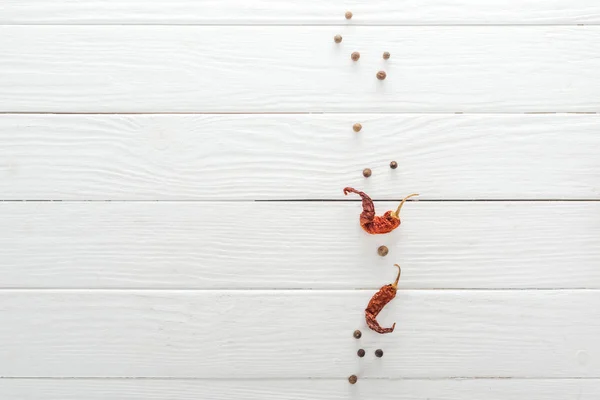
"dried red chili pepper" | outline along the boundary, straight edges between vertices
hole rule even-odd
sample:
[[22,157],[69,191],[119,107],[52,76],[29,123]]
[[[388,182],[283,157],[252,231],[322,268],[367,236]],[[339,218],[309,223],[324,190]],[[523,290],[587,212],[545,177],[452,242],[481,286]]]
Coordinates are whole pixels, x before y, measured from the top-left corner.
[[360,223],[362,227],[367,233],[374,234],[383,234],[391,232],[401,224],[399,213],[403,205],[407,199],[419,194],[412,194],[404,198],[398,207],[396,211],[388,211],[382,216],[376,216],[373,202],[367,194],[350,187],[347,187],[343,189],[345,196],[349,193],[355,193],[361,196],[363,210],[360,216]]
[[401,267],[397,264],[393,264],[399,268],[397,277],[394,283],[383,286],[370,300],[366,309],[365,312],[366,321],[369,328],[381,334],[389,333],[393,332],[396,325],[396,323],[393,324],[391,328],[384,328],[380,326],[376,319],[377,316],[385,306],[388,303],[396,297],[397,287],[401,273]]

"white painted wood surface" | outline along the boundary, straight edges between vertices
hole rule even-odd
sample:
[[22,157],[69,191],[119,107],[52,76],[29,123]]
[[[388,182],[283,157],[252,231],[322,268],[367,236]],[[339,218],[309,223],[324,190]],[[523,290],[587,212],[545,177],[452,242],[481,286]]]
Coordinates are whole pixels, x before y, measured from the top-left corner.
[[[420,199],[600,199],[599,115],[475,115],[330,114],[318,115],[0,115],[0,200],[186,200],[357,199],[342,193],[343,186],[353,186],[364,190],[376,199],[398,199],[410,193],[421,193]],[[368,166],[374,174],[366,180],[361,171]],[[351,128],[358,120],[364,128],[357,134]],[[389,168],[390,160],[396,160],[400,166],[394,171]]]
[[[369,378],[525,377],[544,378],[598,377],[600,373],[599,321],[596,306],[600,300],[600,290],[524,291],[410,291],[400,287],[398,295],[378,317],[383,325],[399,322],[393,334],[379,335],[368,330],[364,321],[364,308],[374,291],[245,291],[85,290],[55,291],[3,290],[0,294],[0,302],[3,322],[0,326],[0,376],[9,377],[161,377],[218,379],[247,378],[345,378],[351,374]],[[359,341],[351,333],[357,328],[365,332]],[[378,348],[384,349],[384,357],[376,358],[372,353]],[[355,353],[360,347],[369,352],[361,359]],[[389,268],[389,282],[394,278],[394,269]]]
[[[279,2],[275,0],[126,0],[78,1],[0,0],[0,201],[0,235],[0,400],[282,399],[597,400],[600,396],[600,241],[600,122],[600,3],[594,0],[405,0]],[[359,201],[285,201],[290,200],[351,200],[340,192],[345,185],[364,189],[377,199],[378,210],[390,209],[407,193],[420,192],[423,201],[405,205],[402,226],[390,236],[367,236],[358,228]],[[394,278],[394,262],[404,265],[398,296],[379,317],[384,325],[399,322],[393,335],[376,335],[365,327],[363,310],[374,290]],[[384,243],[391,253],[382,259],[375,250]],[[374,79],[381,68],[389,74],[384,82]],[[360,376],[357,386],[346,382],[350,373]],[[350,61],[351,51],[361,51],[360,62]],[[364,125],[359,135],[350,129],[356,121]],[[368,180],[360,174],[366,166],[374,171]],[[364,332],[360,341],[351,336],[357,327]],[[372,354],[379,347],[386,352],[380,360]],[[337,46],[332,39],[338,32],[345,39]],[[366,358],[356,357],[358,347],[367,350]],[[354,11],[353,20],[344,20],[345,10]],[[381,60],[382,51],[392,52],[391,60]],[[396,171],[388,168],[391,159],[400,163]]]
[[[518,24],[598,24],[600,20],[600,6],[596,0],[485,0],[429,0],[425,2],[417,0],[392,1],[386,0],[333,0],[329,1],[311,0],[299,1],[257,0],[104,0],[100,2],[73,0],[57,0],[50,2],[43,0],[4,0],[0,6],[0,24],[193,24],[212,25],[235,24],[279,25],[286,24],[312,24],[395,25]],[[351,21],[345,21],[344,16],[345,10],[352,10],[354,15]]]
[[[3,227],[0,231],[0,273],[2,288],[77,288],[282,289],[377,289],[389,280],[395,262],[403,264],[403,287],[417,289],[462,288],[520,289],[587,288],[600,289],[600,202],[423,202],[406,204],[402,213],[403,224],[391,235],[369,236],[358,226],[359,202],[264,203],[214,202],[108,202],[58,203],[0,202]],[[375,205],[382,211],[395,208],[396,203],[379,202]],[[389,246],[389,255],[380,258],[376,250],[381,245]]]
[[0,392],[12,400],[107,400],[196,400],[200,399],[233,400],[243,399],[254,400],[312,400],[316,399],[331,400],[341,400],[357,398],[364,400],[410,400],[419,399],[452,400],[476,399],[497,400],[597,400],[600,395],[600,381],[596,379],[461,379],[441,380],[421,379],[399,380],[381,380],[361,379],[357,385],[350,386],[346,379],[336,379],[314,380],[150,380],[146,379],[108,380],[52,380],[46,379],[0,380]]
[[[267,28],[247,26],[0,26],[0,48],[4,49],[0,63],[0,112],[416,112],[599,112],[600,106],[600,56],[600,26],[359,27],[277,26]],[[376,80],[376,72],[383,69],[389,75],[385,81]],[[361,51],[361,60],[355,63],[350,58],[351,51]],[[332,39],[339,32],[346,39],[338,46]],[[386,63],[380,54],[388,50],[393,56]]]

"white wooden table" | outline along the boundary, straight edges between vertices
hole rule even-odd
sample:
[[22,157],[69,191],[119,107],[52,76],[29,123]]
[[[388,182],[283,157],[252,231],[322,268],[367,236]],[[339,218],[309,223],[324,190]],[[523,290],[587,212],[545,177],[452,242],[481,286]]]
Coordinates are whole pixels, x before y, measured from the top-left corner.
[[[347,0],[282,2],[275,0],[0,0],[0,217],[0,400],[278,399],[597,400],[600,396],[600,5],[597,0]],[[358,227],[359,201],[341,194],[346,185],[370,192],[379,211],[394,208],[401,197],[418,191],[420,201],[404,205],[401,227],[389,236],[368,236]],[[379,336],[366,328],[363,311],[372,293],[395,277],[394,262],[404,266],[398,296],[379,316],[383,325],[398,323],[395,333]],[[385,258],[376,253],[380,244],[391,249]],[[378,70],[387,71],[386,81],[374,78]],[[374,174],[366,180],[360,171],[368,167]],[[354,50],[362,55],[357,63],[349,58]],[[351,335],[356,328],[364,333],[359,341]],[[351,129],[357,121],[364,127],[358,134]],[[357,385],[347,383],[351,374],[358,375]]]

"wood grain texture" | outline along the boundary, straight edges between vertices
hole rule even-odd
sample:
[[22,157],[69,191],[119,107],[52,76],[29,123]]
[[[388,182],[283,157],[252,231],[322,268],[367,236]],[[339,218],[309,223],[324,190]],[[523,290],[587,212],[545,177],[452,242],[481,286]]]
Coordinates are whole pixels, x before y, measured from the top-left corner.
[[[383,378],[512,377],[547,378],[600,377],[600,322],[597,317],[600,294],[597,290],[555,291],[411,291],[401,289],[396,299],[385,308],[378,318],[385,325],[398,321],[394,334],[380,335],[367,330],[364,320],[364,308],[374,291],[52,291],[0,290],[0,307],[3,322],[0,326],[0,374],[5,377],[188,377],[212,379],[259,378],[345,378],[354,373],[362,377]],[[355,353],[360,347],[368,350],[370,356],[360,359]],[[379,347],[385,350],[384,358],[376,358],[371,353]],[[362,329],[363,337],[357,341],[351,334],[356,329]]]
[[344,18],[345,10],[352,10],[354,15],[350,25],[381,24],[392,25],[415,24],[421,25],[436,24],[596,24],[600,22],[600,6],[595,0],[513,0],[509,1],[493,0],[482,1],[474,0],[430,0],[425,3],[417,0],[400,1],[374,0],[367,2],[356,0],[333,0],[325,2],[317,0],[307,0],[300,2],[283,2],[275,0],[254,0],[250,1],[232,0],[107,0],[93,3],[75,0],[59,0],[50,2],[42,0],[4,0],[0,6],[0,23],[5,24],[198,24],[206,25],[239,24],[278,25],[285,24],[341,24],[347,22]]
[[[342,193],[342,187],[351,186],[364,190],[377,199],[398,199],[412,192],[421,193],[420,199],[600,199],[599,115],[469,115],[338,114],[326,115],[1,115],[0,123],[0,200],[189,200],[352,199]],[[366,166],[374,171],[368,180],[361,175]],[[358,120],[364,128],[357,134],[351,128]],[[389,169],[390,160],[398,161],[398,170]]]
[[[227,203],[112,202],[57,203],[0,202],[0,275],[2,288],[193,288],[197,289],[248,288],[345,289],[362,288],[377,289],[394,275],[393,263],[403,264],[403,288],[522,288],[600,288],[600,206],[600,202],[538,203],[472,203],[468,202],[410,203],[403,208],[401,227],[390,235],[370,237],[358,225],[360,202],[262,203]],[[376,202],[377,209],[384,210],[395,208],[396,203]],[[376,253],[379,245],[389,246],[389,256],[381,257]]]
[[[0,63],[0,112],[374,112],[598,112],[600,108],[600,56],[600,26],[466,27],[351,27],[279,26],[270,28],[242,26],[0,26],[0,48],[4,49]],[[389,76],[385,81],[376,80],[375,73],[383,68]],[[357,50],[363,54],[359,62],[350,61],[350,53]],[[339,32],[346,38],[339,46],[331,39]],[[384,50],[395,55],[387,62],[380,57]]]
[[0,396],[12,400],[162,400],[195,400],[199,399],[232,400],[244,399],[251,400],[312,400],[316,399],[331,400],[342,400],[357,398],[364,400],[410,400],[419,399],[452,400],[471,400],[475,398],[490,400],[597,400],[600,395],[600,379],[523,379],[479,379],[425,380],[372,380],[359,378],[359,384],[350,386],[345,378],[334,380],[202,380],[198,381],[180,380],[62,380],[35,379],[19,380],[0,380]]

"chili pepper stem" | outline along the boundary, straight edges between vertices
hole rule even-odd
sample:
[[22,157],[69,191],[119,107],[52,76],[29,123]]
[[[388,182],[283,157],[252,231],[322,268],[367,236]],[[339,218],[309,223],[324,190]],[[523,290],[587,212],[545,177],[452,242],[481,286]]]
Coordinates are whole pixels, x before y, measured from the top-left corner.
[[393,216],[398,219],[399,219],[399,217],[400,211],[403,205],[406,201],[408,199],[415,196],[417,196],[420,194],[415,193],[405,197],[401,202],[398,207],[396,211],[392,213],[392,217]]
[[398,285],[399,280],[401,275],[401,268],[398,264],[394,264],[394,266],[397,266],[399,271],[396,279],[392,285],[393,288],[396,289]]

